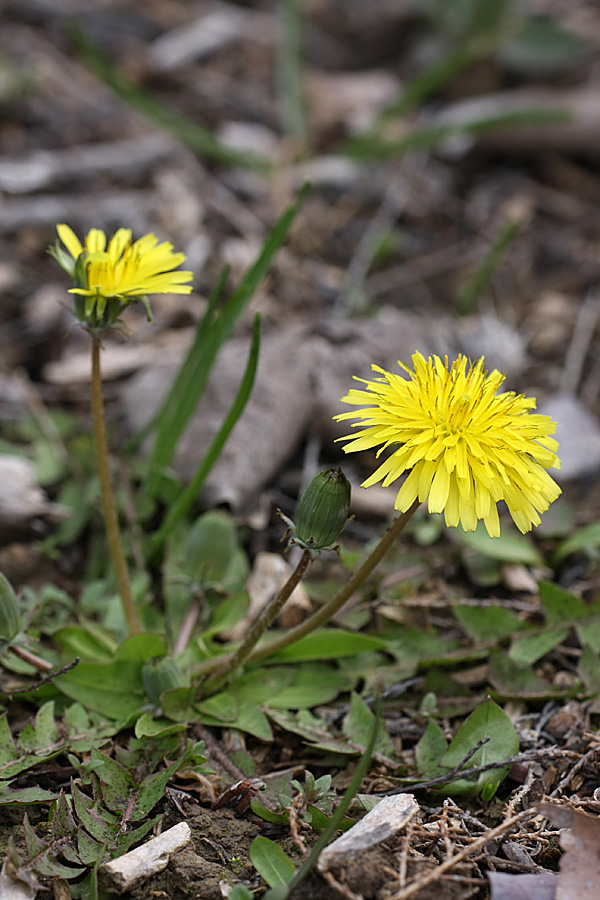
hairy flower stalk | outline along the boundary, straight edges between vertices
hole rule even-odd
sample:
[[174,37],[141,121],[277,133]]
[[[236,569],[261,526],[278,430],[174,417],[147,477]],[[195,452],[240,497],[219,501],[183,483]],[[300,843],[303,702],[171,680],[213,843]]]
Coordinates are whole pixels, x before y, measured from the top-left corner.
[[344,447],[346,453],[379,447],[377,456],[390,448],[391,453],[362,486],[366,488],[381,481],[386,487],[408,473],[396,496],[395,508],[404,512],[416,501],[428,501],[429,512],[444,513],[447,526],[462,526],[465,531],[473,531],[481,519],[491,537],[501,534],[497,503],[503,500],[517,527],[524,533],[540,523],[540,516],[562,492],[546,470],[561,467],[557,455],[558,443],[551,437],[556,427],[549,417],[530,413],[536,407],[536,400],[510,392],[496,393],[505,378],[497,369],[487,375],[481,359],[472,365],[461,355],[450,367],[436,355],[426,360],[419,352],[412,356],[414,370],[399,362],[400,367],[409,377],[372,367],[381,377],[371,381],[356,378],[366,384],[366,390],[351,389],[341,402],[367,408],[340,414],[336,420],[360,419],[353,427],[363,427],[362,432],[339,439],[351,442]]
[[[245,661],[252,662],[264,659],[296,642],[329,622],[352,596],[366,581],[396,540],[418,507],[418,500],[411,508],[394,519],[388,530],[359,568],[334,597],[296,626],[284,632],[263,645],[254,649],[245,656]],[[220,674],[224,672],[231,673],[240,662],[234,660],[235,654],[227,654],[199,664],[194,670],[195,678],[202,677],[216,671]],[[201,694],[208,694],[222,686],[224,682],[217,675],[218,681],[207,680],[202,686]],[[296,569],[280,593],[289,595],[300,579],[296,579]]]
[[234,653],[221,658],[217,670],[202,687],[203,693],[214,693],[225,685],[242,665],[255,654],[256,645],[281,612],[285,604],[305,574],[312,560],[325,550],[337,550],[335,543],[348,519],[351,487],[340,468],[328,468],[316,474],[305,488],[298,504],[296,524],[281,514],[294,534],[293,541],[303,547],[303,552],[294,570],[276,595],[263,609],[250,625],[245,638]]
[[139,633],[140,625],[131,589],[112,488],[104,417],[100,357],[102,332],[118,324],[122,311],[134,302],[142,302],[150,320],[151,312],[147,295],[161,293],[190,294],[192,273],[177,269],[186,258],[183,253],[174,253],[170,242],[159,243],[154,234],[148,234],[133,243],[131,230],[122,228],[109,238],[100,229],[91,229],[82,244],[70,227],[59,223],[57,230],[60,240],[49,251],[73,282],[69,292],[74,295],[74,314],[88,331],[92,341],[91,407],[94,441],[106,536],[129,634]]

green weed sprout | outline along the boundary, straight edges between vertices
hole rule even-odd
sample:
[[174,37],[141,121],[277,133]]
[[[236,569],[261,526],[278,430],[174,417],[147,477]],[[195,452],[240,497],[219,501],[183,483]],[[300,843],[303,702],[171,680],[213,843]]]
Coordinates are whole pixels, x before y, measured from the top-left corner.
[[90,335],[92,352],[91,401],[93,433],[104,520],[111,559],[129,633],[133,635],[140,632],[140,625],[131,589],[119,528],[111,480],[104,415],[100,358],[102,334],[108,329],[118,327],[120,315],[126,307],[136,302],[143,303],[150,321],[152,317],[147,295],[162,293],[190,294],[192,273],[178,269],[185,259],[184,253],[175,253],[169,242],[160,243],[152,233],[133,242],[131,229],[121,228],[108,239],[103,231],[94,228],[88,232],[83,245],[68,224],[58,224],[57,230],[60,241],[50,248],[50,253],[72,280],[71,293],[74,299],[73,313]]

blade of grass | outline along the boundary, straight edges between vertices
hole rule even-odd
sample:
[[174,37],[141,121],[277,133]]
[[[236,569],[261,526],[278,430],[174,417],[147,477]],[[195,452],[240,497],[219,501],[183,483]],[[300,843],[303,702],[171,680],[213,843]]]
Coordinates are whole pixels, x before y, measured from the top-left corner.
[[394,141],[385,140],[378,135],[361,136],[341,147],[340,152],[360,160],[391,158],[413,149],[432,149],[451,138],[461,136],[478,136],[495,130],[519,127],[526,127],[563,124],[571,120],[572,114],[565,108],[557,107],[553,109],[537,107],[493,115],[466,122],[460,122],[415,128],[400,140]]
[[397,98],[387,105],[378,117],[374,130],[383,123],[393,118],[401,118],[420,106],[434,94],[441,89],[458,74],[485,54],[483,42],[476,44],[463,45],[452,50],[408,84]]
[[306,146],[308,139],[308,132],[302,86],[302,31],[303,5],[302,0],[282,0],[279,9],[279,40],[277,44],[277,56],[276,60],[280,118],[284,132],[297,141],[300,146]]
[[144,488],[148,493],[155,496],[162,474],[171,463],[176,447],[205,388],[213,364],[223,343],[230,335],[238,318],[253,295],[259,283],[266,273],[276,252],[282,245],[294,220],[300,209],[310,187],[306,184],[298,194],[296,202],[284,212],[268,236],[258,257],[231,296],[210,324],[195,341],[178,375],[160,414],[157,433],[150,459],[148,476]]
[[372,127],[366,132],[359,135],[347,145],[350,149],[355,145],[360,148],[368,146],[369,142],[381,143],[383,139],[382,129],[390,120],[404,117],[414,110],[420,107],[431,97],[441,90],[458,74],[480,59],[488,55],[494,48],[495,41],[480,37],[447,52],[438,62],[428,68],[406,85],[399,95],[381,111]]
[[509,219],[503,226],[483,259],[472,276],[460,292],[455,302],[455,312],[459,315],[466,315],[474,311],[478,300],[482,292],[491,279],[502,257],[519,232],[523,224],[523,219]]
[[[178,397],[185,396],[189,381],[193,381],[193,360],[200,357],[211,326],[215,316],[216,307],[223,293],[230,270],[230,266],[224,266],[208,298],[206,310],[197,326],[193,343],[184,362],[180,368],[173,384],[162,406],[156,414],[127,444],[125,448],[126,453],[135,453],[153,430],[161,431],[163,419],[168,417],[176,402]],[[156,440],[160,440],[157,434]]]
[[187,486],[171,506],[159,531],[153,535],[150,544],[151,556],[158,551],[171,531],[190,509],[201,487],[220,454],[233,429],[245,407],[253,387],[258,363],[260,347],[260,315],[256,314],[254,322],[252,341],[244,375],[235,399],[199,468]]
[[[374,716],[365,751],[358,764],[352,779],[345,792],[343,798],[327,826],[321,833],[320,837],[288,886],[288,896],[301,884],[313,869],[321,853],[338,830],[353,799],[360,789],[361,784],[368,771],[378,734],[382,711],[382,704],[381,695],[379,694],[375,697],[374,710]],[[269,891],[264,899],[268,899]]]
[[135,109],[168,132],[195,152],[203,156],[228,165],[234,165],[266,171],[270,169],[270,162],[252,154],[239,152],[228,147],[220,142],[211,131],[202,127],[185,116],[175,111],[148,92],[127,79],[78,24],[71,22],[67,27],[68,36],[78,52],[92,71]]
[[199,399],[194,390],[198,368],[204,358],[206,348],[210,343],[214,323],[218,315],[217,306],[222,297],[230,270],[229,265],[222,269],[215,285],[208,298],[207,308],[197,327],[195,336],[186,358],[180,368],[168,394],[151,427],[155,427],[157,431],[153,453],[158,453],[156,444],[162,446],[167,439],[166,435],[172,431],[180,417],[185,425],[196,406]]

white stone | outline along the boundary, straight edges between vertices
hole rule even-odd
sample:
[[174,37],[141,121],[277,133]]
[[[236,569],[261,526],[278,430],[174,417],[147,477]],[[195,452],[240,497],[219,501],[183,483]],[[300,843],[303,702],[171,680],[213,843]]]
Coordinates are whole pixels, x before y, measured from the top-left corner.
[[137,848],[114,860],[101,866],[99,872],[103,887],[108,891],[119,894],[131,889],[135,885],[164,870],[168,864],[171,856],[189,844],[191,839],[191,830],[186,822],[182,822]]
[[385,797],[360,821],[323,851],[316,866],[323,873],[346,858],[355,854],[363,854],[376,848],[383,842],[395,836],[404,829],[410,820],[419,811],[419,805],[412,794],[405,793]]

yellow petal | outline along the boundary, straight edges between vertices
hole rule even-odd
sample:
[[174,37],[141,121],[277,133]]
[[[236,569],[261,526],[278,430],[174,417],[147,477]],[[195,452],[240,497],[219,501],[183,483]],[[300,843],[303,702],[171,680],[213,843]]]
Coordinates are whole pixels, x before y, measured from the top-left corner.
[[77,260],[80,255],[83,251],[83,248],[78,238],[69,226],[65,224],[57,224],[57,232],[60,239],[73,259]]

